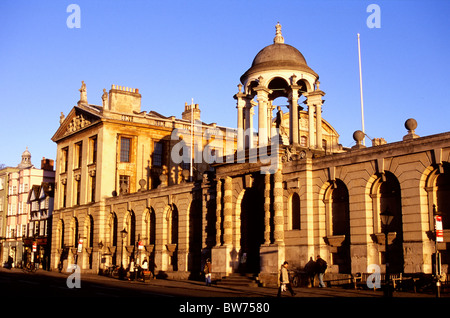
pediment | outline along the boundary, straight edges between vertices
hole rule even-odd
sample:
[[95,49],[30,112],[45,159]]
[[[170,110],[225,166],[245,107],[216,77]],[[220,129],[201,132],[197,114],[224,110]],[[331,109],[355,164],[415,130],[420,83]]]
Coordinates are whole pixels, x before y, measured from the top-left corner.
[[61,124],[59,128],[52,138],[52,140],[56,142],[58,140],[65,137],[91,126],[101,120],[101,115],[89,110],[84,107],[75,106],[67,116],[67,117],[61,119]]

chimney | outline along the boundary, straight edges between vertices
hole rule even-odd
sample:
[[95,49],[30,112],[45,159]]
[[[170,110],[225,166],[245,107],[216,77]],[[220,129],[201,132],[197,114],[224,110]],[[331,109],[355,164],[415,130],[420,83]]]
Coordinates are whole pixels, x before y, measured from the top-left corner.
[[182,114],[182,119],[186,120],[190,122],[191,120],[191,108],[192,110],[194,122],[198,120],[200,120],[200,114],[201,112],[199,108],[199,104],[191,104],[189,105],[186,101],[185,105],[185,109],[183,113]]
[[54,165],[54,160],[52,159],[48,159],[44,157],[43,157],[41,161],[41,170],[49,171],[53,171]]

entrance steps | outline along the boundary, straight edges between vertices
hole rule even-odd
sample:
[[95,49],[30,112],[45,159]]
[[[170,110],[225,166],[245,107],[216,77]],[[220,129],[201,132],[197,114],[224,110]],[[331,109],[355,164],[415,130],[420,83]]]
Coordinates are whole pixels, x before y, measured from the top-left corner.
[[219,286],[238,286],[255,287],[259,287],[259,283],[257,278],[259,274],[253,274],[249,273],[245,274],[237,273],[232,273],[227,276],[221,277],[223,278],[219,280],[215,283]]

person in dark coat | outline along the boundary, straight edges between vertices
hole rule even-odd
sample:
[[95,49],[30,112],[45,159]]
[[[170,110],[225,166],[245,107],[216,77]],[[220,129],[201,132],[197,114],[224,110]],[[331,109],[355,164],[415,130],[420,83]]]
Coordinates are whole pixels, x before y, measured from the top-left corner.
[[316,266],[317,272],[319,279],[319,287],[326,287],[323,281],[324,274],[327,268],[327,262],[320,257],[320,255],[317,255]]
[[308,287],[314,287],[314,284],[316,272],[316,263],[313,259],[313,257],[310,257],[310,259],[306,265],[305,265],[304,269],[308,278],[309,282],[310,283]]

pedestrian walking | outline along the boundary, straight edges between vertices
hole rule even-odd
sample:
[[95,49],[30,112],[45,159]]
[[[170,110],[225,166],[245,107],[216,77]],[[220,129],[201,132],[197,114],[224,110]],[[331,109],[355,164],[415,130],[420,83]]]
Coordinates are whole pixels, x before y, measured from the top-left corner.
[[324,274],[327,268],[327,262],[320,257],[320,255],[317,255],[316,263],[316,267],[319,280],[319,287],[326,287],[323,280]]
[[308,287],[314,287],[314,283],[315,279],[317,263],[313,260],[313,257],[310,257],[310,260],[305,265],[304,269],[308,278]]
[[[148,270],[148,264],[147,257],[144,257],[144,260],[143,260],[141,268],[142,272],[142,277],[144,283],[145,281],[145,275],[147,274]],[[154,272],[153,274],[153,279],[154,277]]]
[[208,258],[204,267],[205,278],[206,286],[211,286],[212,267],[210,259]]
[[132,258],[130,263],[129,266],[129,276],[128,280],[129,280],[133,281],[135,278],[135,263],[133,258]]
[[295,296],[295,292],[293,290],[290,281],[288,269],[288,262],[286,261],[281,265],[279,278],[280,288],[279,286],[277,297],[281,297],[281,293],[286,291],[288,289],[291,294],[291,296]]

